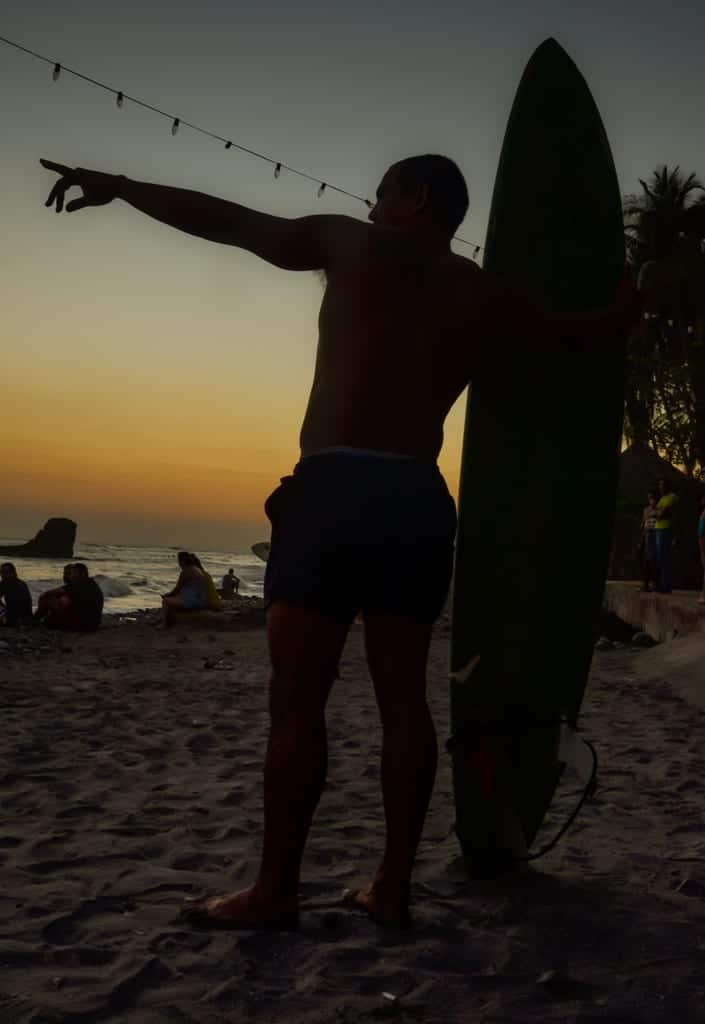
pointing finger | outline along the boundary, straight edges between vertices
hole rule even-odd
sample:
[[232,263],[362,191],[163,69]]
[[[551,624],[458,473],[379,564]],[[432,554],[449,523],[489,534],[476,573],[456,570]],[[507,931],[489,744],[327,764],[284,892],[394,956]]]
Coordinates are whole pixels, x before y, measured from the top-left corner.
[[62,175],[66,175],[70,174],[72,169],[65,165],[57,163],[41,158],[40,159],[40,164],[47,169],[53,171]]

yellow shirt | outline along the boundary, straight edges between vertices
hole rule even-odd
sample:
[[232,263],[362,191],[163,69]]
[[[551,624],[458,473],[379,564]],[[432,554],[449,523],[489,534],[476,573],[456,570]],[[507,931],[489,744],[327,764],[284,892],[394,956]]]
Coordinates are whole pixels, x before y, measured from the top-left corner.
[[212,577],[204,569],[203,573],[205,580],[207,600],[207,608],[216,611],[221,611],[223,606],[221,598],[217,591]]
[[[671,492],[661,497],[657,504],[657,512],[661,512],[666,509],[671,508],[672,510],[678,500],[676,495]],[[672,519],[659,517],[656,521],[655,526],[656,530],[668,529],[672,527]]]

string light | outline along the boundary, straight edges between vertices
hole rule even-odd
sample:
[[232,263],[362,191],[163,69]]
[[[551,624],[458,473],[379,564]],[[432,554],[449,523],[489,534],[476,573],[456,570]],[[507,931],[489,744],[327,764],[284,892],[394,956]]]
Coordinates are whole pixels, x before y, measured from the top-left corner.
[[[321,179],[276,160],[266,155],[244,146],[192,123],[184,121],[138,98],[117,90],[100,81],[73,69],[68,68],[4,36],[0,36],[0,42],[53,66],[53,81],[57,81],[62,71],[115,95],[117,108],[122,108],[125,98],[132,103],[172,121],[171,134],[176,135],[182,123],[193,131],[223,143],[226,150],[235,149],[275,166],[274,177],[278,179],[283,168],[295,175],[319,184],[318,197],[320,198],[327,189],[361,202],[370,210],[375,205],[370,200],[335,185],[321,181]],[[478,244],[454,235],[453,240],[467,246],[474,246],[473,260],[483,248]]]

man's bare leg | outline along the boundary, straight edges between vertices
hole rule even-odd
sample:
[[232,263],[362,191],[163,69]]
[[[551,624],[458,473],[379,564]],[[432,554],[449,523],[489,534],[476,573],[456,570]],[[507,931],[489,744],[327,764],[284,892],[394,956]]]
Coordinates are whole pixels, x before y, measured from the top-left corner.
[[367,656],[383,726],[382,785],[387,834],[383,860],[370,887],[354,895],[354,902],[381,923],[402,924],[407,922],[411,874],[433,787],[437,763],[437,744],[434,726],[426,700],[426,669],[432,627],[387,614],[367,614],[365,618]]
[[309,827],[324,785],[327,766],[327,745],[325,721],[325,706],[348,630],[316,611],[276,602],[268,610],[267,625],[272,671],[270,686],[270,733],[264,770],[264,837],[260,867],[254,886],[241,892],[213,898],[205,903],[209,917],[236,925],[275,925],[292,921],[296,915],[301,860]]

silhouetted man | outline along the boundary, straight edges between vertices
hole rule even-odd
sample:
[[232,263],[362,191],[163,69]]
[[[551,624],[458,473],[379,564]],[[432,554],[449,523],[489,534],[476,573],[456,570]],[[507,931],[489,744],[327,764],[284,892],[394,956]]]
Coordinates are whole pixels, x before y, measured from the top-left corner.
[[104,604],[104,595],[96,580],[89,576],[88,567],[83,563],[78,562],[73,564],[69,580],[64,589],[70,603],[68,619],[71,624],[65,628],[75,629],[81,631],[93,631],[98,629],[101,624]]
[[59,176],[46,203],[62,211],[66,189],[79,185],[84,195],[67,204],[68,212],[121,199],[143,213],[192,235],[245,249],[285,271],[325,271],[326,287],[319,318],[319,339],[313,384],[300,435],[301,459],[264,505],[273,527],[265,580],[268,638],[271,662],[270,703],[271,726],[265,766],[263,850],[257,879],[249,890],[204,901],[190,915],[202,925],[219,927],[296,926],[301,855],[326,776],[325,706],[351,622],[362,612],[368,661],[383,726],[382,781],[387,833],[383,860],[371,886],[354,894],[354,903],[382,924],[407,921],[411,871],[433,785],[437,757],[436,736],[424,693],[431,628],[446,599],[452,570],[456,508],[437,466],[445,418],[481,360],[495,359],[498,373],[506,372],[507,340],[520,337],[524,343],[593,346],[631,321],[637,313],[631,292],[612,310],[570,317],[550,317],[449,248],[468,207],[467,185],[455,164],[443,156],[422,156],[399,162],[384,175],[368,225],[351,217],[328,215],[283,219],[199,193],[41,161]]
[[9,626],[14,626],[26,624],[32,621],[32,600],[30,591],[26,583],[18,577],[15,565],[9,562],[0,565],[0,623]]
[[222,596],[225,598],[231,598],[238,592],[240,582],[239,578],[234,575],[234,571],[231,567],[223,577],[222,582]]

